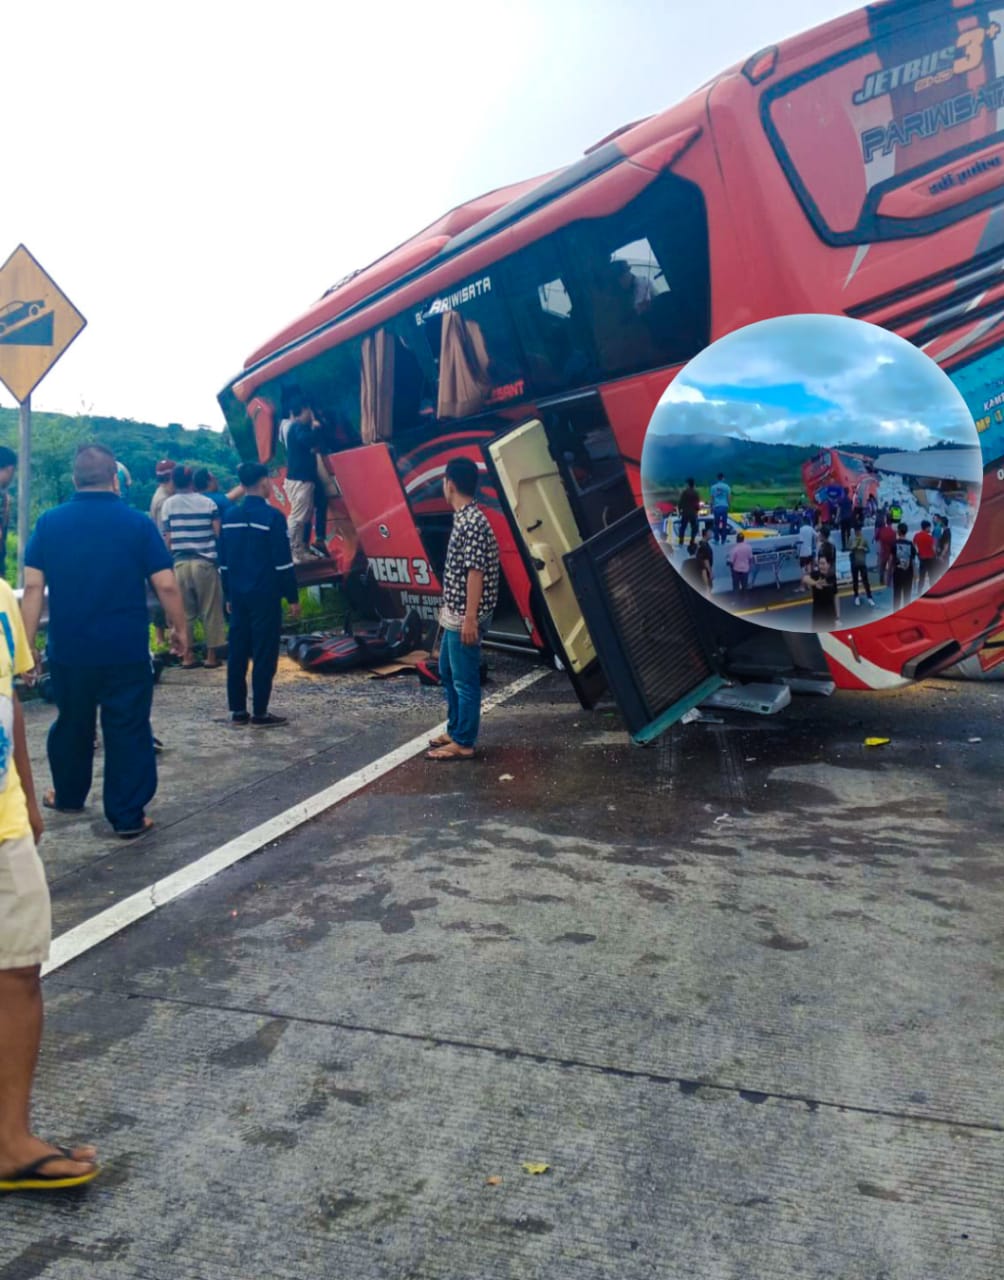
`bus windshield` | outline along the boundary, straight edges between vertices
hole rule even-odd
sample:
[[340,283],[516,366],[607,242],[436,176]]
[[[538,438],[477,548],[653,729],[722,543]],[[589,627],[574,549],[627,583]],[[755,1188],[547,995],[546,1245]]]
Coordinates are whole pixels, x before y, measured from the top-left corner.
[[871,39],[769,89],[762,102],[762,121],[792,184],[821,234],[832,243],[857,243],[932,230],[999,199],[998,187],[1004,179],[1004,32],[989,6],[953,7],[948,0],[934,0],[907,13],[899,4],[870,11]]

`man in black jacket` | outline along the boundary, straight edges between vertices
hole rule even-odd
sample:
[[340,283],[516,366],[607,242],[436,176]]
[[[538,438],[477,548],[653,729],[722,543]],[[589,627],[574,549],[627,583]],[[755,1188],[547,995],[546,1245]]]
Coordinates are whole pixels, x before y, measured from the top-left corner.
[[[289,602],[291,617],[299,617],[298,590],[285,517],[265,500],[271,486],[266,467],[258,463],[244,463],[238,469],[238,477],[247,495],[241,504],[231,509],[222,523],[220,542],[220,568],[230,622],[228,641],[227,686],[231,720],[235,725],[276,726],[286,722],[286,718],[269,713],[268,707],[279,654],[283,598]],[[252,660],[252,715],[247,712],[247,661]]]

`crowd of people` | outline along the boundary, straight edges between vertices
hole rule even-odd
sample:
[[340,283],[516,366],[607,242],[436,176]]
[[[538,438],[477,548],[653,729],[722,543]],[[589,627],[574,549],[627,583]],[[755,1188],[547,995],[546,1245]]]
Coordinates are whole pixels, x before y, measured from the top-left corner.
[[[831,628],[839,622],[836,536],[840,536],[839,551],[848,554],[852,605],[875,607],[871,574],[876,573],[875,589],[891,589],[895,610],[924,593],[951,564],[953,531],[946,515],[935,513],[912,534],[897,503],[879,503],[875,495],[858,504],[846,493],[838,499],[825,499],[817,506],[804,501],[792,512],[784,512],[784,533],[797,536],[801,586],[811,593],[813,626]],[[714,591],[715,547],[723,545],[733,593],[739,595],[749,591],[755,551],[743,529],[737,530],[730,544],[729,517],[732,490],[721,472],[709,491],[710,523],[701,528],[702,495],[691,476],[678,496],[677,540],[682,548],[689,534],[688,557],[678,564],[685,579],[708,596]],[[751,523],[758,528],[766,526],[765,513],[758,508]]]
[[[151,724],[154,678],[150,647],[149,583],[159,604],[156,625],[185,670],[196,664],[192,627],[202,619],[209,667],[219,667],[226,644],[227,694],[232,725],[275,726],[286,722],[268,709],[279,654],[283,599],[294,617],[299,613],[297,581],[286,518],[267,501],[272,483],[265,465],[247,462],[238,468],[239,487],[224,496],[210,474],[163,461],[157,468],[159,483],[148,517],[120,500],[125,482],[113,453],[98,443],[78,448],[73,465],[74,497],[39,518],[25,552],[25,585],[21,607],[8,583],[0,579],[0,1047],[0,1191],[57,1190],[82,1186],[98,1175],[98,1153],[92,1145],[62,1146],[38,1138],[31,1126],[31,1095],[41,1042],[43,1011],[40,974],[51,944],[51,902],[38,846],[44,831],[43,811],[83,813],[90,792],[99,715],[104,745],[103,810],[116,836],[131,841],[152,829],[146,810],[157,788],[155,744]],[[447,463],[442,495],[454,514],[444,571],[439,670],[448,710],[446,732],[429,741],[428,760],[465,761],[474,757],[481,712],[480,650],[499,595],[499,552],[494,533],[477,501],[478,467],[461,456]],[[47,596],[46,657],[57,713],[48,733],[47,752],[53,786],[37,796],[15,678],[33,679],[41,660],[35,648]],[[251,704],[248,708],[248,661],[252,663]]]

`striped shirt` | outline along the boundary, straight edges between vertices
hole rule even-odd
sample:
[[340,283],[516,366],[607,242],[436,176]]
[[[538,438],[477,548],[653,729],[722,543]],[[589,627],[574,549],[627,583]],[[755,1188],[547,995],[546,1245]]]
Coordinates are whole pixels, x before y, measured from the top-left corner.
[[214,501],[205,494],[185,492],[173,495],[164,501],[160,514],[163,529],[170,538],[170,546],[175,562],[196,558],[201,558],[215,563],[217,559],[217,544],[212,522],[219,519],[218,509]]

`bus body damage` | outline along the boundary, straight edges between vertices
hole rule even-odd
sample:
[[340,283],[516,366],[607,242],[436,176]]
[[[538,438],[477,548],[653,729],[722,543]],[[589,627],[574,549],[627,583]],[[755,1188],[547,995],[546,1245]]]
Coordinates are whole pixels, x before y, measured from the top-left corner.
[[[842,688],[887,688],[970,659],[982,671],[1002,660],[1004,573],[1004,229],[999,218],[1004,172],[992,163],[991,112],[936,111],[939,131],[899,138],[894,128],[926,93],[920,111],[997,81],[1004,41],[988,37],[975,7],[926,0],[869,7],[766,50],[668,110],[614,132],[568,168],[461,205],[362,272],[355,272],[259,349],[219,397],[239,452],[274,464],[280,498],[284,458],[278,430],[291,396],[307,398],[325,427],[330,561],[311,571],[363,586],[373,613],[401,619],[411,610],[433,625],[451,520],[440,485],[448,458],[467,455],[482,471],[480,499],[500,543],[503,587],[489,640],[560,663],[587,704],[607,684],[638,736],[680,710],[714,680],[826,673]],[[647,423],[665,389],[685,363],[716,338],[757,320],[800,312],[841,313],[888,327],[918,345],[953,377],[977,421],[983,456],[983,498],[968,543],[934,590],[886,620],[822,638],[731,630],[728,615],[660,573],[640,510],[639,460]],[[829,458],[844,483],[871,485],[857,458]],[[956,51],[936,72],[920,73],[936,50]],[[885,141],[862,146],[862,135],[882,127]],[[660,608],[672,618],[657,635]]]

